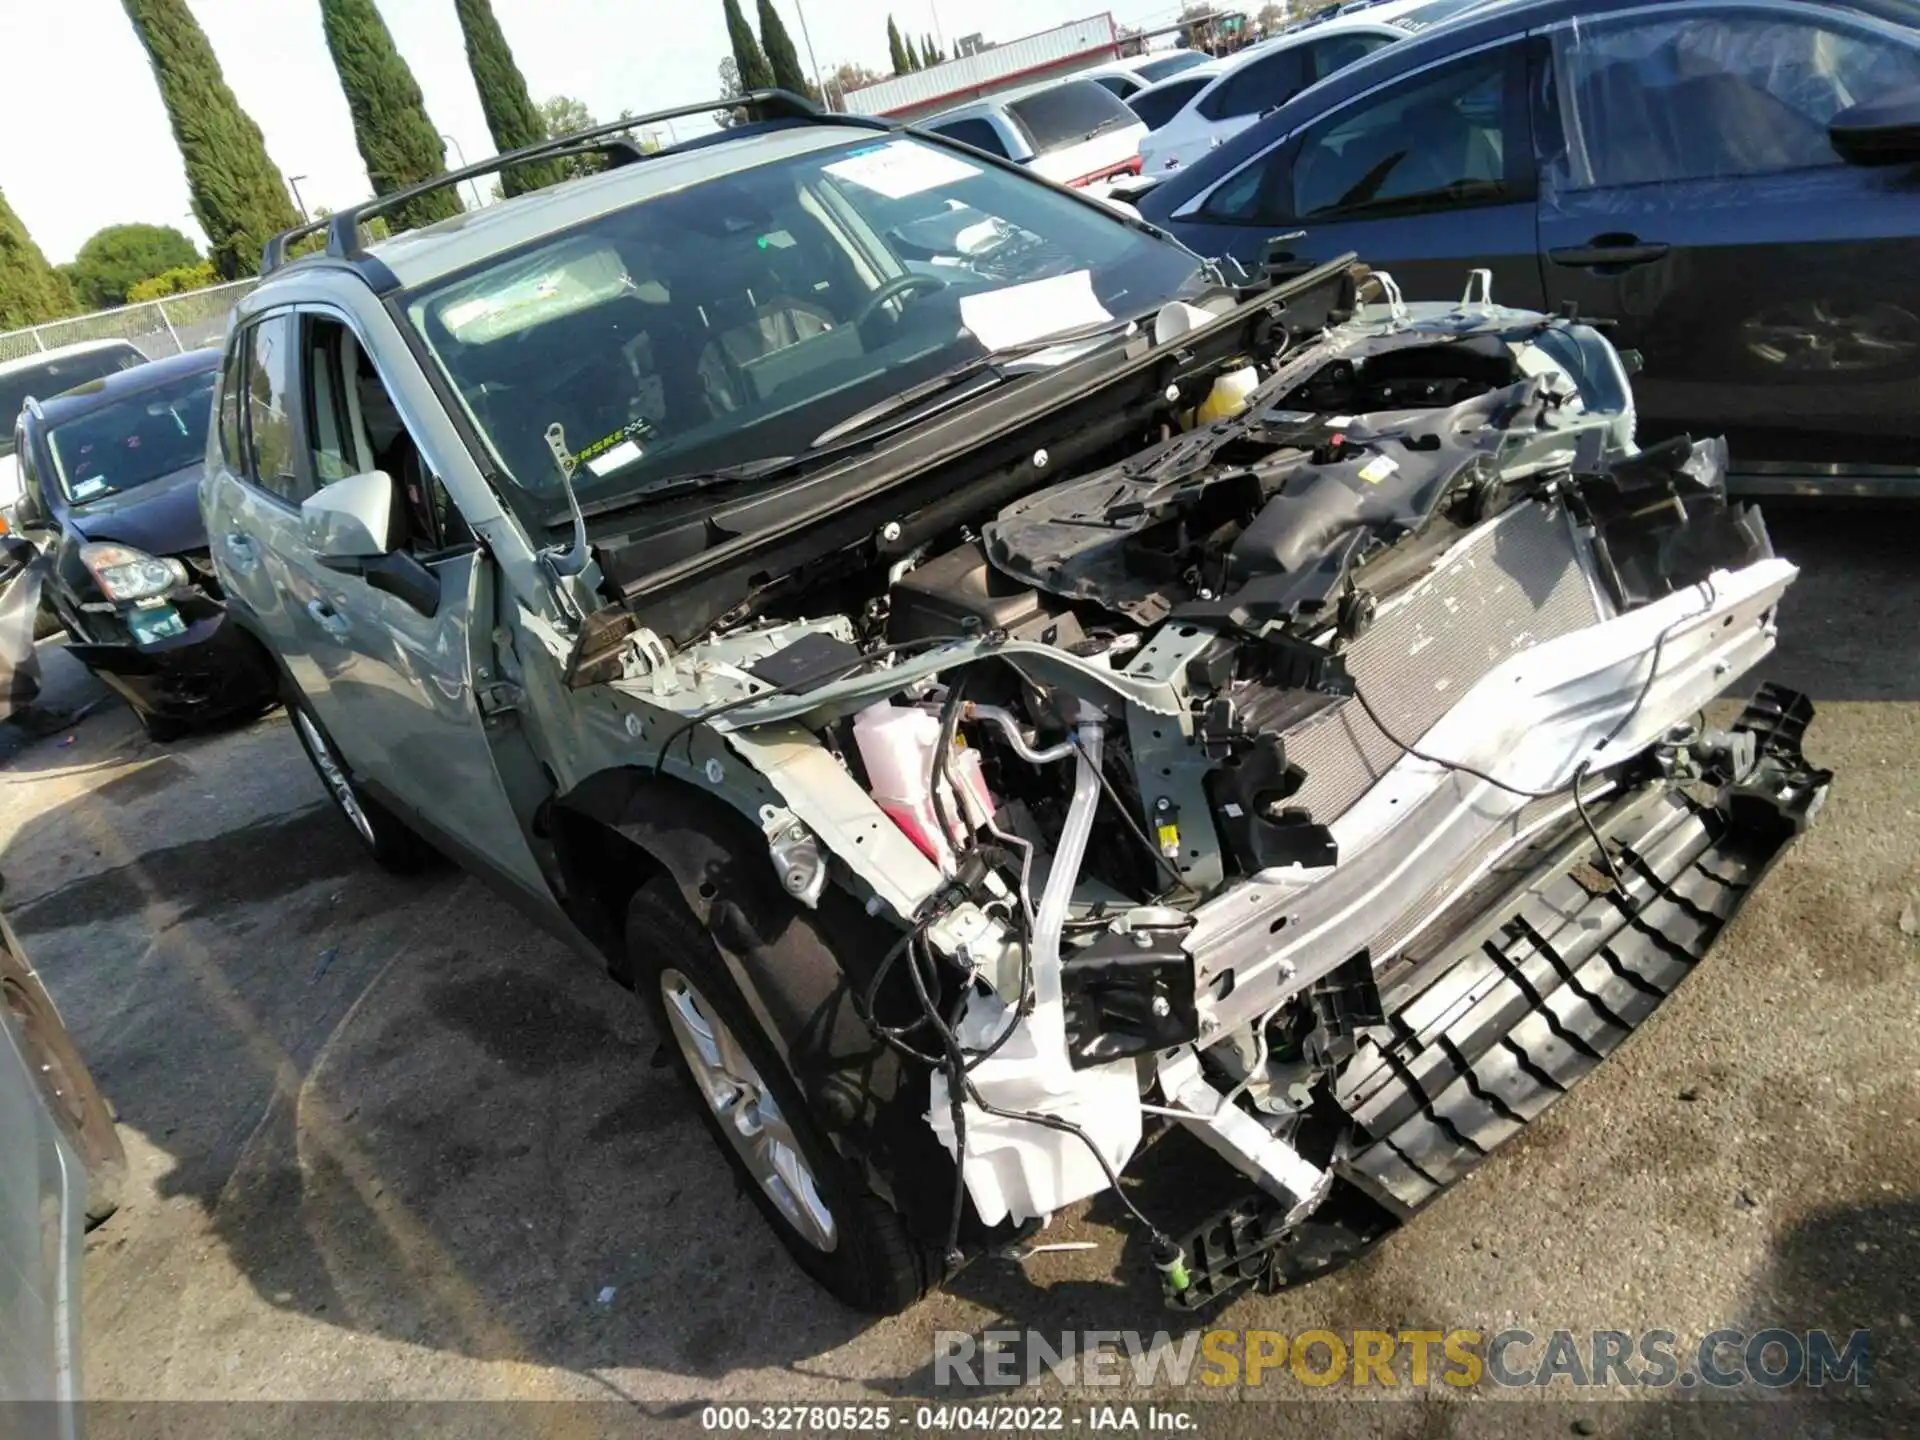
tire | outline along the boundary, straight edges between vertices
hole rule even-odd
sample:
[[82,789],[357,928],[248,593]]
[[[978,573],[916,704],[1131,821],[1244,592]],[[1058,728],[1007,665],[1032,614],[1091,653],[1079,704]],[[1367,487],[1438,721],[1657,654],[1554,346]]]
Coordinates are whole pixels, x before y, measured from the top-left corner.
[[170,744],[184,737],[190,729],[187,723],[176,719],[158,716],[142,711],[136,713],[143,730],[148,739],[156,744]]
[[335,809],[376,863],[383,868],[398,874],[416,873],[439,862],[438,852],[380,802],[364,792],[326,730],[302,697],[289,695],[286,704],[293,729]]
[[[739,1182],[798,1265],[846,1306],[872,1315],[896,1314],[914,1304],[928,1289],[927,1266],[898,1214],[868,1188],[827,1138],[826,1131],[781,1059],[782,1048],[760,1026],[706,933],[699,927],[670,878],[648,880],[633,897],[627,916],[626,941],[635,979],[696,1108]],[[696,1026],[704,1019],[726,1063],[718,1068],[697,1059]]]
[[25,1058],[41,1079],[44,1097],[56,1123],[81,1156],[87,1175],[85,1215],[89,1230],[104,1221],[119,1208],[126,1180],[127,1160],[111,1108],[81,1058],[40,980],[0,944],[0,1005],[12,1013],[22,1038]]

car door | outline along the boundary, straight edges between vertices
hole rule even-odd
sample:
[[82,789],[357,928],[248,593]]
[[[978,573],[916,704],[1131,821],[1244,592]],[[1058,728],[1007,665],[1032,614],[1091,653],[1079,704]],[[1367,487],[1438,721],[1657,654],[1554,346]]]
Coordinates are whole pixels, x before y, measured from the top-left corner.
[[1834,9],[1748,2],[1681,5],[1558,27],[1538,49],[1542,170],[1539,226],[1547,300],[1614,321],[1613,340],[1644,357],[1635,388],[1644,438],[1687,431],[1727,434],[1738,470],[1803,471],[1829,462],[1915,464],[1920,455],[1920,309],[1912,284],[1920,205],[1915,166],[1860,168],[1844,165],[1827,140],[1827,124],[1839,110],[1920,84],[1920,36]]
[[1174,212],[1174,233],[1204,256],[1231,255],[1252,270],[1269,261],[1283,273],[1299,272],[1350,251],[1393,275],[1408,299],[1452,299],[1461,295],[1471,268],[1491,269],[1496,299],[1517,306],[1537,306],[1543,299],[1536,256],[1535,177],[1527,112],[1525,42],[1509,41],[1443,60],[1383,83],[1298,127]]
[[279,558],[299,541],[299,505],[310,491],[294,446],[294,320],[291,310],[277,310],[254,317],[236,327],[228,342],[217,412],[201,494],[202,515],[231,613],[264,642],[303,689],[313,684],[309,658],[300,651],[302,636],[292,616],[306,598],[290,590],[290,577]]
[[370,584],[365,575],[326,564],[302,540],[281,554],[288,589],[304,601],[290,615],[304,663],[295,680],[357,777],[450,848],[464,850],[537,895],[548,894],[545,876],[528,841],[528,820],[501,779],[498,750],[525,750],[512,714],[513,688],[494,672],[495,576],[492,563],[476,545],[439,478],[446,462],[417,441],[393,396],[404,391],[389,383],[346,316],[330,308],[302,308],[295,317],[299,349],[298,440],[302,464],[316,490],[354,475],[381,469],[395,483],[396,544],[422,566],[439,593],[425,608]]

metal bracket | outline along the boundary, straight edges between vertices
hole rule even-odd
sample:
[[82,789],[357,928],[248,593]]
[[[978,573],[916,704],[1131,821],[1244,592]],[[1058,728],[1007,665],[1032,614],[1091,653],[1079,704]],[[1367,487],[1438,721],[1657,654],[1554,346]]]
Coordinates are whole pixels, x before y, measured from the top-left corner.
[[763,830],[767,837],[773,866],[785,892],[809,908],[816,909],[828,876],[826,858],[814,833],[788,811],[767,805],[761,811]]
[[1189,1046],[1162,1053],[1157,1065],[1160,1088],[1170,1107],[1183,1113],[1180,1123],[1286,1207],[1285,1225],[1297,1224],[1319,1206],[1331,1188],[1333,1173],[1314,1166],[1293,1148],[1269,1132],[1258,1120],[1231,1103],[1206,1079],[1197,1055]]
[[622,678],[632,680],[647,677],[651,680],[650,689],[655,696],[671,695],[681,690],[680,680],[674,669],[672,658],[660,637],[650,629],[641,626],[627,636],[621,658]]

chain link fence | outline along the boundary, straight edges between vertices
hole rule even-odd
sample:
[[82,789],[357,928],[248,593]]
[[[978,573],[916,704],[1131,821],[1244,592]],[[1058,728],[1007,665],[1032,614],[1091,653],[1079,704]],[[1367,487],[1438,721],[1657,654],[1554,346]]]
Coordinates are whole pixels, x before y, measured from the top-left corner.
[[219,343],[225,335],[232,306],[259,282],[248,279],[141,303],[52,322],[0,334],[0,361],[14,360],[86,340],[128,339],[152,360]]

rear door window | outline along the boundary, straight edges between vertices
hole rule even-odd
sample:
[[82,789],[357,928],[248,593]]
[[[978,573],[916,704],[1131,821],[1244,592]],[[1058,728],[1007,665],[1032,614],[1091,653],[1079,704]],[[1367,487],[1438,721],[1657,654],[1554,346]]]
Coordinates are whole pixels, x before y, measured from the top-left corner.
[[299,466],[294,414],[294,390],[297,373],[295,322],[290,313],[266,317],[251,327],[246,350],[243,458],[241,473],[250,484],[296,507],[310,493]]
[[1003,158],[1009,158],[1007,147],[995,127],[984,118],[971,117],[930,125],[929,129],[948,138]]
[[1291,214],[1297,218],[1395,213],[1501,202],[1515,197],[1508,182],[1508,134],[1513,105],[1514,52],[1504,48],[1470,56],[1423,73],[1341,109],[1307,130],[1290,168]]
[[1307,47],[1308,65],[1308,84],[1316,83],[1394,42],[1390,37],[1380,35],[1348,34],[1328,38]]
[[1294,47],[1247,63],[1222,78],[1199,106],[1200,113],[1209,120],[1221,120],[1262,114],[1283,104],[1306,85],[1301,48]]
[[1134,114],[1121,100],[1091,81],[1069,82],[1008,103],[1008,111],[1028,136],[1036,155],[1070,146],[1105,132],[1138,123]]
[[1151,129],[1159,129],[1165,125],[1211,81],[1211,75],[1173,81],[1135,95],[1129,103],[1137,117]]

